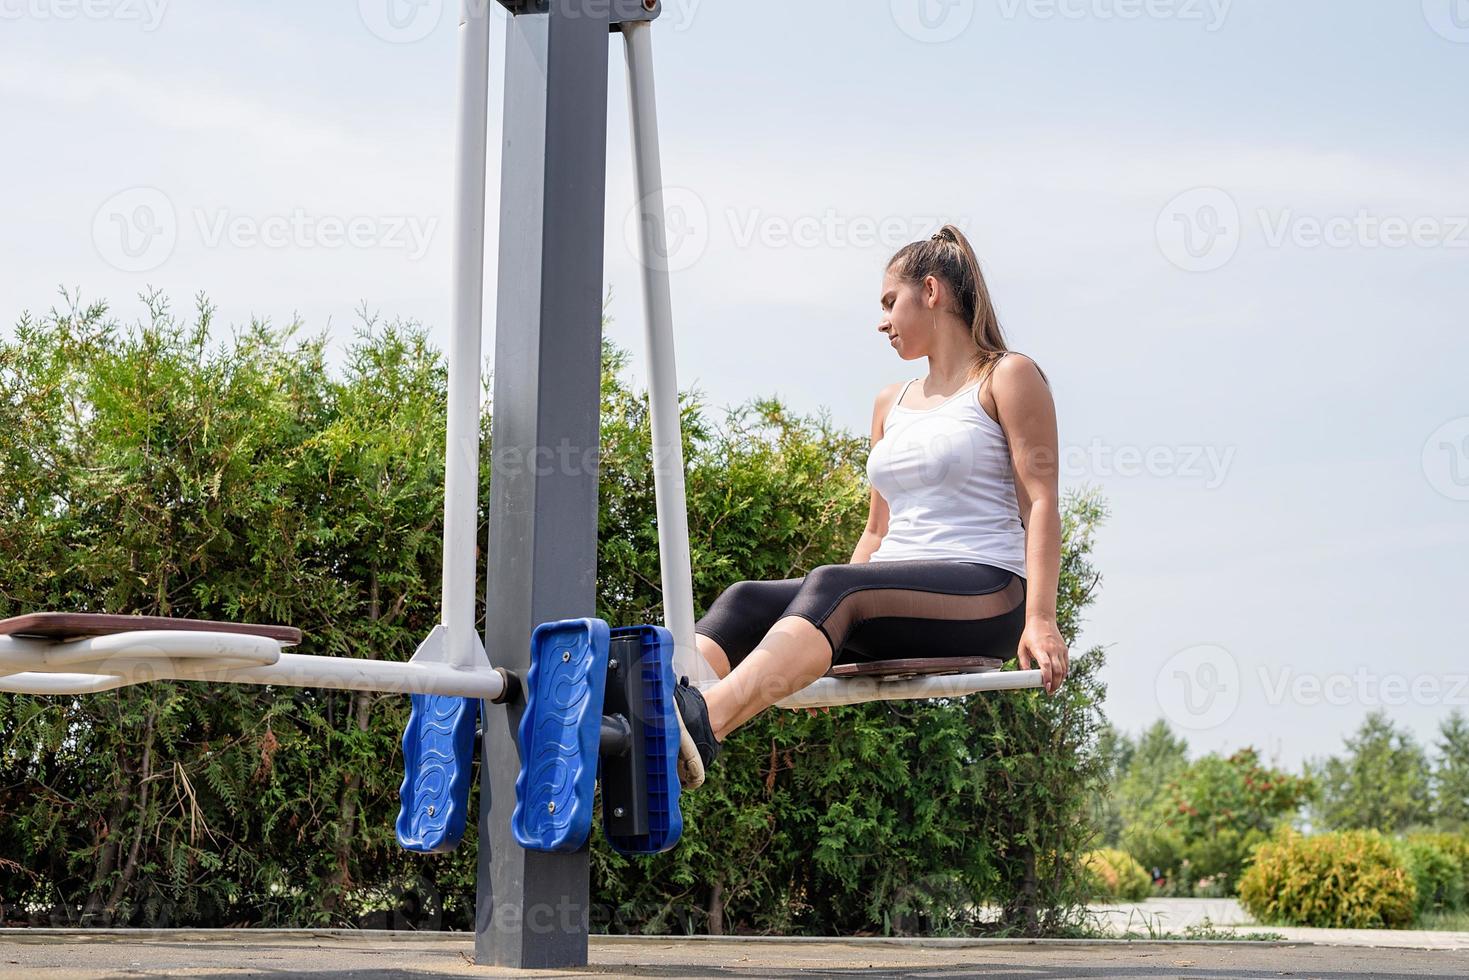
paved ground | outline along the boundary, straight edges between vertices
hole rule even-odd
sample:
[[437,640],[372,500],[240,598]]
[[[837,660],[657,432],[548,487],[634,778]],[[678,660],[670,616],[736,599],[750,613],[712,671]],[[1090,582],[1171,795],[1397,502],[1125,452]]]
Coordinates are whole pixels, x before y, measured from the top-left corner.
[[1217,926],[1241,926],[1253,924],[1253,920],[1235,899],[1154,898],[1137,903],[1127,903],[1116,905],[1096,905],[1088,907],[1098,915],[1098,924],[1109,924],[1113,927],[1146,932],[1146,926],[1150,924],[1161,931],[1179,931],[1188,926],[1211,924]]
[[248,931],[73,932],[42,930],[0,930],[0,976],[73,978],[176,976],[228,978],[251,976],[316,978],[351,976],[379,980],[441,976],[489,977],[498,976],[554,977],[596,975],[682,977],[892,977],[1131,980],[1280,977],[1356,980],[1360,978],[1461,978],[1469,975],[1469,949],[1437,950],[1250,942],[1197,943],[1173,942],[978,940],[750,940],[626,937],[593,937],[588,971],[507,971],[473,965],[471,941],[457,936],[360,932]]
[[1140,903],[1111,906],[1092,906],[1098,928],[1109,928],[1113,933],[1149,937],[1166,933],[1181,934],[1187,927],[1207,925],[1232,931],[1239,935],[1266,932],[1280,935],[1289,941],[1350,945],[1393,946],[1413,948],[1469,950],[1469,933],[1419,930],[1358,930],[1303,928],[1254,925],[1251,917],[1242,909],[1236,899],[1150,899]]

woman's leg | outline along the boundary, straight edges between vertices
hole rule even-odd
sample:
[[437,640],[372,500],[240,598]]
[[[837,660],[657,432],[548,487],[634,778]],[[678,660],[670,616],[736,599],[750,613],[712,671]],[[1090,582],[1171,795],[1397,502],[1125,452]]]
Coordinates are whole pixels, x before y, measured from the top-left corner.
[[[744,662],[799,591],[803,580],[798,578],[772,581],[741,581],[727,588],[695,625],[697,648],[719,677],[716,687]],[[713,728],[706,703],[700,692],[682,682],[674,688],[680,725],[678,776],[685,787],[692,788],[703,782],[707,765],[718,755],[720,732]]]
[[753,650],[798,593],[803,579],[793,578],[780,580],[737,582],[725,589],[695,625],[696,641],[700,653],[722,679]]
[[754,649],[723,680],[703,691],[715,737],[722,741],[727,734],[778,701],[804,688],[824,674],[832,664],[832,646],[823,631],[808,620],[798,616],[786,616],[777,621]]
[[721,680],[731,672],[731,667],[727,653],[720,644],[711,637],[697,632],[695,638],[698,651],[715,672]]
[[[770,706],[817,680],[839,659],[891,659],[908,656],[998,655],[1002,660],[1013,656],[1023,622],[1024,580],[1007,571],[975,563],[938,560],[918,560],[820,566],[805,577],[792,603],[750,653],[722,680],[703,692],[715,737],[720,739]],[[891,649],[865,649],[852,656],[845,646],[855,630],[870,622],[875,629],[859,631],[859,638],[893,640]]]

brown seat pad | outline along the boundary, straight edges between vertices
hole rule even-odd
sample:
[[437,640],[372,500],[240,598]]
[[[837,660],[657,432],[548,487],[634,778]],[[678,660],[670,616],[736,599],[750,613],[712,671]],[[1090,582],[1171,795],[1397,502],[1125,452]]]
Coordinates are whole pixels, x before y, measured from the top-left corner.
[[251,635],[265,637],[290,645],[300,644],[302,636],[300,630],[291,627],[144,616],[42,612],[0,620],[0,634],[56,640],[70,640],[146,630],[197,631]]
[[978,672],[999,669],[1003,663],[1000,659],[983,657],[946,657],[899,659],[834,665],[825,676],[833,677],[886,676],[905,674],[914,675],[933,675],[964,672]]

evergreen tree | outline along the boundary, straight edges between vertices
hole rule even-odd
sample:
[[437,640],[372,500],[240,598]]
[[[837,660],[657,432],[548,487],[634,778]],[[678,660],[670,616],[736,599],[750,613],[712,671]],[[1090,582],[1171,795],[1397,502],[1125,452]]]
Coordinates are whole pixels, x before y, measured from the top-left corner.
[[1119,848],[1125,821],[1117,791],[1120,783],[1130,766],[1136,747],[1128,735],[1107,721],[1102,727],[1098,737],[1098,755],[1106,770],[1105,780],[1094,793],[1090,805],[1093,825],[1097,828],[1099,847]]
[[1155,867],[1164,871],[1176,867],[1182,856],[1183,841],[1169,823],[1172,786],[1188,766],[1188,748],[1186,740],[1173,732],[1166,720],[1159,719],[1140,734],[1130,756],[1128,765],[1115,789],[1122,825],[1119,844],[1151,871]]
[[1373,829],[1392,834],[1412,826],[1427,824],[1431,817],[1430,771],[1426,754],[1408,730],[1395,726],[1384,710],[1370,712],[1354,735],[1346,740],[1347,755],[1307,764],[1307,771],[1320,786],[1320,797],[1313,811],[1313,824],[1327,830]]
[[1455,832],[1463,832],[1469,828],[1469,723],[1462,712],[1457,709],[1440,723],[1439,732],[1442,739],[1434,744],[1438,752],[1432,775],[1434,820],[1439,829]]

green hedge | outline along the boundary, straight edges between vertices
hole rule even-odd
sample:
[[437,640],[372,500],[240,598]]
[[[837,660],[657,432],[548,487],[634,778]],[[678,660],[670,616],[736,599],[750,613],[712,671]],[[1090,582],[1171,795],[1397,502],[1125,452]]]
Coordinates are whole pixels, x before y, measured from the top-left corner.
[[[445,385],[444,361],[414,325],[365,323],[338,370],[329,370],[325,339],[255,323],[214,345],[208,304],[185,323],[155,296],[140,327],[117,325],[100,304],[20,321],[13,341],[0,344],[0,587],[0,616],[48,608],[290,623],[304,629],[303,654],[405,659],[438,618]],[[400,852],[393,839],[406,697],[166,683],[77,699],[0,695],[0,905],[8,922],[44,924],[469,927],[474,897],[475,840],[453,854],[425,859]],[[593,838],[593,928],[615,931],[850,933],[945,932],[1065,933],[1079,923],[1087,793],[1097,786],[1101,651],[1074,654],[1071,679],[1055,698],[1031,690],[948,701],[866,704],[818,715],[770,711],[732,736],[706,787],[686,797],[686,840],[671,854],[627,860]],[[866,515],[865,439],[758,397],[716,422],[693,393],[682,400],[696,602],[701,609],[736,579],[785,577],[848,558]],[[618,625],[662,620],[647,400],[624,382],[626,355],[604,348],[598,615]],[[1071,639],[1098,578],[1088,553],[1104,509],[1093,495],[1065,501],[1060,627]],[[976,923],[973,907],[999,905],[998,923]],[[493,475],[483,453],[480,501]]]
[[1469,856],[1469,844],[1462,836],[1446,833],[1414,833],[1396,841],[1404,861],[1413,877],[1417,894],[1416,915],[1421,916],[1431,913],[1460,911],[1465,908],[1466,888],[1466,860]]

